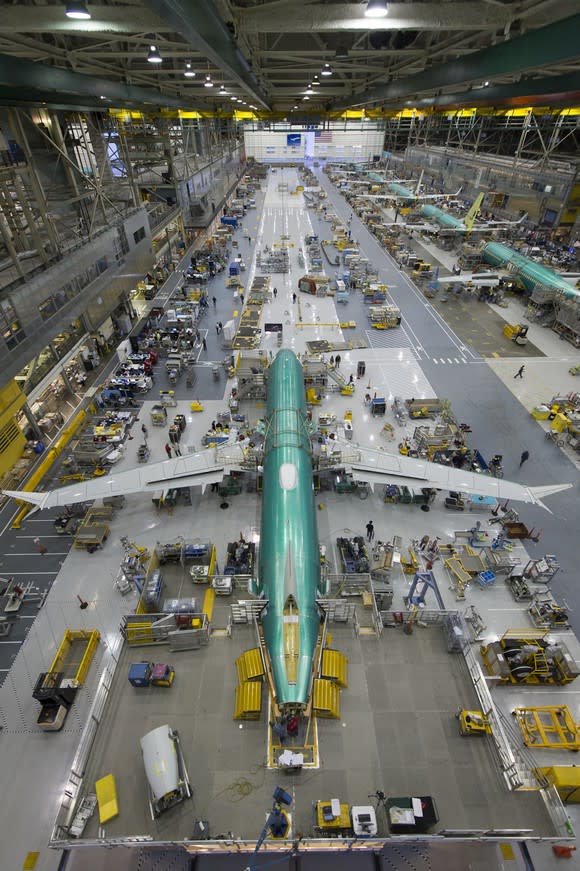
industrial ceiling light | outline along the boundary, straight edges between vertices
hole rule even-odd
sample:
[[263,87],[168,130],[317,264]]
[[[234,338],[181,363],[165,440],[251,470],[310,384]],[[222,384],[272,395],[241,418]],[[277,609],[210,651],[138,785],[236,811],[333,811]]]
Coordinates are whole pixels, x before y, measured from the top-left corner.
[[223,83],[220,87],[219,93],[223,96],[227,95],[227,92],[224,84]]
[[365,12],[365,17],[374,18],[380,18],[385,17],[388,13],[388,9],[386,0],[368,0]]
[[147,62],[154,64],[158,64],[162,63],[162,58],[158,50],[155,45],[151,45],[147,58]]
[[307,101],[311,98],[307,95],[303,97],[304,102],[305,101]]
[[209,72],[206,76],[204,83],[204,87],[209,88],[213,88],[213,82],[210,75]]
[[78,20],[86,20],[91,19],[91,15],[87,8],[86,4],[80,0],[73,0],[73,2],[66,3],[65,12],[66,17]]
[[321,73],[322,76],[330,76],[334,73],[329,63],[325,63],[322,68]]
[[238,98],[237,101],[238,104],[242,104],[243,102],[241,98]]
[[233,96],[231,96],[230,99],[232,101],[237,102],[237,97]]
[[184,76],[184,77],[188,78],[192,78],[195,77],[196,73],[195,72],[192,68],[191,61],[190,63],[189,61],[185,63]]
[[344,59],[348,58],[349,54],[348,48],[343,44],[339,44],[337,48],[336,47],[335,58],[337,60]]
[[310,95],[314,94],[314,90],[310,87],[308,88],[307,88],[305,92],[306,94]]

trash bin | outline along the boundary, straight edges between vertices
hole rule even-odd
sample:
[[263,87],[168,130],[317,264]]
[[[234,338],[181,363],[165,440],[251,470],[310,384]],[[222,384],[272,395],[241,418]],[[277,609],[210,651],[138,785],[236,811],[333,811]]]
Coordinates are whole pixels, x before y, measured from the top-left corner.
[[363,361],[359,361],[357,365],[357,377],[359,378],[364,376],[365,375],[366,367],[366,363]]

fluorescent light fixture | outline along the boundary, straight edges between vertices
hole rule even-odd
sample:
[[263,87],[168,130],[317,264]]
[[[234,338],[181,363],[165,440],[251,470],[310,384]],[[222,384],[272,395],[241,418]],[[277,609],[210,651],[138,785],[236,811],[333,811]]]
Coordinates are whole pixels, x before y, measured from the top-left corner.
[[380,18],[385,17],[388,13],[388,9],[386,0],[368,0],[365,12],[365,17],[374,18]]
[[151,45],[147,58],[148,63],[158,64],[162,63],[162,58],[160,54],[155,45]]
[[329,63],[325,63],[321,71],[321,75],[324,76],[330,76],[334,73]]
[[213,82],[211,79],[211,75],[209,74],[208,73],[204,82],[204,87],[209,88],[213,88]]
[[80,0],[74,0],[74,2],[67,3],[65,9],[65,15],[69,18],[79,20],[86,20],[91,19],[91,15],[87,8],[86,4]]
[[184,76],[184,77],[188,78],[192,78],[195,77],[196,73],[195,72],[192,68],[191,61],[190,63],[189,61],[185,63]]

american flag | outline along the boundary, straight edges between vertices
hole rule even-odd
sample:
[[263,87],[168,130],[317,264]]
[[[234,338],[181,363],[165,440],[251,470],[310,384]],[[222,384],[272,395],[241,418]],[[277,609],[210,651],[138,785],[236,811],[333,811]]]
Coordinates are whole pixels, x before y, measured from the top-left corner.
[[332,132],[325,130],[320,131],[318,129],[315,133],[315,139],[321,143],[332,143]]

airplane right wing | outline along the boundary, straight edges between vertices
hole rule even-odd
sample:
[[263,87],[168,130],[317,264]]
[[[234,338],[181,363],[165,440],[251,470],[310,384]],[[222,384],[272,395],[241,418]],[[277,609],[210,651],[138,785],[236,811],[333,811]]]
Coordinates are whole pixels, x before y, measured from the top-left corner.
[[411,488],[428,488],[487,496],[491,496],[497,499],[520,501],[539,505],[549,511],[542,501],[545,497],[571,488],[573,484],[563,484],[536,486],[529,486],[503,479],[446,466],[428,461],[372,449],[341,442],[342,456],[337,458],[337,463],[350,472],[355,480],[368,482],[372,487],[376,484],[394,484],[405,485]]
[[220,481],[228,472],[243,469],[245,458],[241,445],[233,443],[156,463],[141,465],[125,471],[112,472],[108,475],[45,492],[2,490],[3,494],[16,499],[32,503],[42,510],[47,508],[58,507],[115,496],[141,492],[151,492],[173,488],[204,485]]

